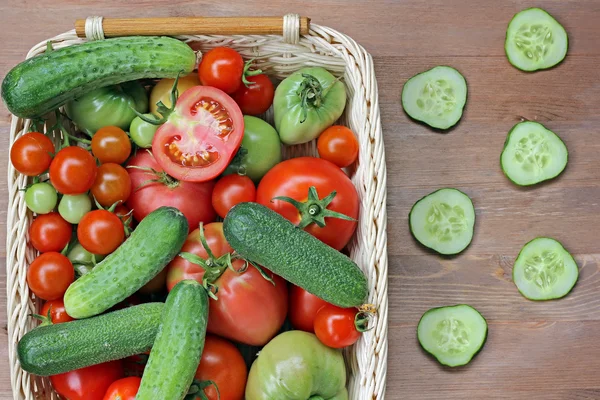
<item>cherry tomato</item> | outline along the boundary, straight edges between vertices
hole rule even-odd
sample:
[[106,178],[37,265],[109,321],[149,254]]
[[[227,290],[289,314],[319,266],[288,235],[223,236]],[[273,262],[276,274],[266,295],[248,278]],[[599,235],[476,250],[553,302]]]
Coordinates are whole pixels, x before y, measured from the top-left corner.
[[201,359],[194,378],[198,381],[211,381],[215,383],[219,390],[219,396],[213,385],[208,386],[203,390],[209,400],[243,400],[247,377],[247,369],[243,358],[239,350],[233,344],[226,340],[210,334],[206,336],[204,348]]
[[314,322],[317,314],[320,309],[329,303],[299,287],[291,284],[290,293],[289,318],[294,328],[308,332],[314,333]]
[[77,229],[77,235],[79,243],[88,251],[94,254],[105,255],[111,253],[118,248],[125,238],[124,226],[121,220],[117,215],[105,210],[95,210],[86,214],[81,220]]
[[27,272],[27,282],[30,289],[36,296],[44,300],[54,300],[62,298],[69,285],[74,281],[74,269],[69,259],[65,256],[56,252],[43,253],[31,263]]
[[241,84],[237,91],[232,96],[238,104],[244,115],[258,115],[266,112],[273,103],[274,93],[274,88],[270,79],[264,74],[247,77],[247,80],[252,83],[248,86]]
[[131,377],[123,378],[113,382],[109,387],[103,399],[104,400],[135,400],[136,395],[139,389],[141,382],[141,377]]
[[64,303],[62,298],[59,299],[51,300],[44,303],[43,307],[40,314],[43,317],[47,317],[50,311],[50,317],[53,324],[63,323],[75,320],[68,315],[65,309]]
[[91,149],[93,154],[102,164],[107,163],[112,163],[121,164],[125,162],[131,153],[131,143],[126,133],[120,128],[116,126],[107,126],[98,130],[94,135],[91,142]]
[[218,215],[223,218],[231,208],[237,204],[244,202],[254,202],[256,199],[256,189],[254,183],[249,177],[236,174],[231,174],[220,179],[215,186],[212,195],[212,204]]
[[50,378],[52,385],[58,394],[69,400],[103,400],[109,386],[115,381],[123,377],[124,373],[122,364],[120,360],[94,365],[80,369],[52,376]]
[[52,212],[47,214],[39,215],[32,223],[29,230],[30,242],[32,246],[42,253],[49,252],[59,252],[63,250],[70,241],[72,234],[72,226],[56,212]]
[[315,333],[321,342],[327,346],[334,348],[343,348],[354,344],[359,338],[361,334],[357,329],[355,322],[355,317],[358,312],[356,308],[342,308],[329,304],[319,310],[314,321],[314,327]]
[[350,129],[344,126],[336,125],[327,129],[320,135],[317,143],[318,151],[320,157],[333,163],[342,169],[350,165],[357,159],[359,147],[356,137]]
[[81,147],[75,146],[70,146],[64,148],[58,152],[52,161],[49,168],[50,180],[55,189],[62,194],[74,195],[84,193],[90,189],[94,182],[96,176],[97,170],[96,162],[90,153]]
[[107,163],[100,166],[94,183],[91,189],[91,193],[102,207],[109,207],[118,202],[124,203],[129,197],[131,193],[131,181],[127,170],[118,164],[112,163]]
[[47,170],[50,166],[55,149],[54,145],[48,137],[41,133],[36,132],[32,132],[23,135],[14,142],[11,148],[10,155],[10,159],[12,164],[17,171],[28,176],[36,176],[41,174]]
[[240,54],[236,51],[230,48],[224,47],[217,47],[204,54],[198,68],[198,72],[201,83],[205,86],[211,86],[220,89],[226,93],[230,94],[236,91],[242,83],[242,76],[244,69],[244,62]]

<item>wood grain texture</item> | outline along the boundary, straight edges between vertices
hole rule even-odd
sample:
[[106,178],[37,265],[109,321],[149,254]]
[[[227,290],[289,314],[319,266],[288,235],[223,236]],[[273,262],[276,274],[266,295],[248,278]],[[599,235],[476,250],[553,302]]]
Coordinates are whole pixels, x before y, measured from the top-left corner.
[[[569,400],[600,399],[600,251],[600,142],[598,128],[600,121],[600,45],[600,0],[489,1],[485,0],[326,0],[282,1],[231,0],[226,2],[179,0],[84,1],[72,0],[5,0],[0,3],[1,42],[0,76],[22,59],[31,46],[55,34],[71,29],[75,20],[94,14],[109,17],[280,15],[293,12],[311,17],[314,23],[331,26],[353,37],[374,55],[380,92],[380,104],[387,152],[390,276],[388,399],[498,399]],[[473,243],[461,256],[443,259],[423,249],[409,236],[407,215],[414,201],[442,186],[458,187],[473,197],[477,214],[476,233]],[[441,367],[421,350],[416,341],[416,327],[420,315],[430,307],[467,302],[479,309],[490,323],[490,335],[485,348],[468,367],[451,370]],[[540,121],[564,138],[570,152],[569,166],[559,179],[532,189],[520,189],[509,183],[499,168],[499,157],[508,130],[523,117]],[[409,120],[400,107],[400,91],[405,81],[413,74],[440,64],[452,65],[461,71],[468,81],[469,97],[463,120],[456,128],[443,135]],[[557,238],[574,254],[582,270],[579,282],[567,299],[543,303],[530,302],[520,296],[510,279],[513,260],[524,243],[540,234]],[[505,59],[503,46],[505,29],[512,16],[521,9],[533,6],[544,7],[567,28],[571,45],[565,62],[552,70],[530,74],[517,71]],[[6,331],[1,330],[0,345],[0,399],[11,398],[6,360]],[[6,174],[0,175],[0,243],[5,243]],[[2,107],[0,122],[0,148],[8,149],[8,112]],[[0,326],[6,327],[5,293],[0,296]],[[6,165],[8,152],[0,153],[0,164]],[[0,283],[4,287],[6,277],[2,267]]]

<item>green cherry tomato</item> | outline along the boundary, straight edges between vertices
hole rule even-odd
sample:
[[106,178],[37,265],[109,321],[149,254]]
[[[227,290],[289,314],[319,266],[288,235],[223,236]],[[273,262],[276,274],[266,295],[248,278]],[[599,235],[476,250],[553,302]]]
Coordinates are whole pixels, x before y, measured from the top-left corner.
[[88,194],[84,193],[85,194],[73,195],[64,195],[59,203],[58,210],[61,216],[67,221],[72,224],[78,224],[82,217],[91,210],[92,206],[91,200]]
[[43,182],[31,185],[26,191],[25,196],[25,201],[28,208],[32,211],[38,214],[46,214],[52,211],[56,207],[58,194],[50,183]]
[[[130,136],[133,142],[138,146],[142,148],[152,148],[152,141],[157,130],[160,126],[151,124],[143,120],[139,117],[135,117],[131,123],[130,128]],[[157,120],[158,118],[152,114],[148,113],[143,115],[148,118],[152,118]]]
[[92,266],[101,261],[106,257],[102,255],[97,255],[93,254],[85,249],[81,244],[77,243],[71,248],[67,255],[73,264],[81,264],[87,266]]

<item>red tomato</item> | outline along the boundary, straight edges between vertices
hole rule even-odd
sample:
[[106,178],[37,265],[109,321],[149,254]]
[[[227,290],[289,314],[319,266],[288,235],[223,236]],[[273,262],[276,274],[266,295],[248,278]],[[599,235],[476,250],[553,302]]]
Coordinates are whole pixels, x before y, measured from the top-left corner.
[[32,246],[42,253],[47,252],[59,252],[63,250],[70,241],[72,233],[72,226],[56,212],[52,212],[47,214],[39,215],[32,223],[29,230],[30,242]]
[[126,225],[130,228],[134,228],[135,223],[134,225],[133,215],[132,211],[126,206],[122,204],[119,204],[115,209],[114,211],[115,215],[116,215],[120,218],[124,225]]
[[63,323],[75,320],[67,314],[65,308],[64,303],[62,298],[48,301],[44,303],[43,307],[40,314],[43,317],[47,317],[50,311],[50,319],[53,324]]
[[243,117],[238,105],[227,95],[219,89],[202,86],[196,86],[184,92],[179,98],[176,104],[175,110],[168,119],[156,132],[152,144],[152,151],[158,163],[165,172],[177,179],[182,181],[201,182],[212,179],[222,173],[236,153],[240,145],[244,130],[244,124]]
[[231,208],[237,204],[244,202],[254,202],[256,198],[256,188],[253,182],[249,177],[235,174],[225,176],[218,181],[212,193],[212,204],[218,215],[223,218]]
[[317,144],[319,156],[335,164],[341,168],[347,167],[355,161],[358,155],[359,146],[356,137],[350,129],[344,126],[336,125],[327,129],[319,136]]
[[100,166],[94,183],[91,189],[91,193],[102,207],[109,207],[118,202],[124,202],[129,198],[131,191],[131,181],[127,170],[118,164],[112,163],[105,163]]
[[36,132],[32,132],[23,135],[14,142],[11,148],[10,155],[11,162],[16,170],[21,173],[28,176],[34,176],[39,175],[46,171],[50,166],[55,149],[54,145],[48,137],[41,133]]
[[248,86],[241,84],[237,91],[232,96],[238,104],[244,115],[257,115],[266,112],[273,103],[274,93],[274,88],[272,83],[266,75],[262,74],[259,75],[247,77],[247,80],[252,83]]
[[132,377],[123,378],[113,382],[109,387],[103,399],[104,400],[135,400],[136,395],[139,389],[141,382],[141,378],[133,376],[135,377]]
[[240,54],[231,48],[223,47],[218,47],[203,54],[201,62],[198,68],[198,72],[200,81],[204,86],[211,86],[219,89],[229,94],[235,92],[242,83],[242,76],[244,69],[244,62]]
[[[164,173],[154,158],[150,153],[144,151],[139,153],[128,162],[128,166],[134,166],[127,169],[131,179],[132,187],[132,192],[127,202],[127,206],[132,209],[135,220],[139,222],[149,213],[162,206],[169,206],[179,209],[188,220],[190,231],[198,227],[200,222],[207,223],[214,221],[216,217],[211,201],[211,196],[215,181],[197,183],[178,181]],[[158,172],[158,176],[153,172],[149,171],[150,168]],[[146,170],[137,168],[146,168]]]
[[81,147],[75,146],[70,146],[64,148],[58,152],[52,161],[49,169],[50,181],[56,190],[61,193],[70,195],[81,194],[89,190],[93,184],[96,176],[97,170],[96,162],[90,153]]
[[69,400],[103,400],[105,394],[109,386],[115,381],[123,377],[123,368],[120,360],[95,365],[57,375],[51,376],[50,378],[52,385],[57,393]]
[[329,303],[299,287],[291,284],[290,293],[289,318],[291,323],[296,329],[314,333],[314,322],[317,314],[320,309]]
[[[214,283],[218,288],[218,300],[209,300],[209,314],[208,331],[230,339],[251,345],[261,346],[267,343],[278,331],[284,322],[287,311],[287,285],[283,279],[269,272],[265,271],[275,282],[275,286],[263,278],[256,268],[249,266],[245,272],[237,273],[226,268],[222,275]],[[194,279],[201,283],[205,272],[203,268],[180,257],[176,257],[168,266],[167,281],[167,287],[169,291],[180,281],[186,279]],[[224,237],[222,223],[216,222],[204,226],[204,233],[209,247],[216,258],[233,251]],[[204,259],[208,258],[207,253],[201,243],[199,229],[195,229],[188,237],[181,251],[192,253]],[[241,269],[244,264],[242,260],[237,260],[233,262],[234,268]]]
[[209,334],[206,337],[204,348],[199,366],[195,375],[195,380],[200,381],[211,381],[215,383],[219,390],[219,396],[213,385],[208,386],[203,390],[209,400],[243,400],[247,377],[247,369],[243,358],[240,352],[235,345],[224,339]]
[[88,251],[94,254],[105,255],[110,254],[119,247],[125,238],[124,226],[120,218],[114,214],[106,210],[94,210],[86,214],[80,221],[77,230],[77,237],[80,244]]
[[116,126],[107,126],[98,130],[94,135],[91,142],[91,150],[95,157],[102,163],[112,163],[121,164],[125,162],[131,153],[131,143],[126,133],[120,128]]
[[359,338],[361,334],[357,329],[355,322],[355,317],[358,311],[356,308],[342,308],[329,304],[319,310],[315,319],[314,325],[315,333],[321,342],[327,346],[334,348],[341,348],[349,346],[355,343]]
[[[350,180],[341,169],[329,161],[312,157],[302,157],[288,160],[281,163],[272,168],[262,179],[257,190],[257,202],[274,210],[295,224],[299,224],[303,216],[295,206],[283,200],[271,200],[278,196],[285,196],[305,203],[308,199],[309,187],[314,186],[321,200],[336,190],[336,195],[326,209],[335,212],[357,219],[359,210],[359,203],[357,191]],[[305,230],[333,248],[340,250],[348,243],[356,228],[356,221],[350,221],[339,218],[325,217],[324,221],[327,226],[321,227],[314,223],[307,226]],[[317,216],[322,215],[323,211],[311,214],[307,211],[303,215],[307,218],[311,215]],[[320,211],[325,207],[319,206]]]
[[49,252],[40,255],[31,263],[27,272],[27,282],[30,289],[36,296],[44,300],[54,300],[62,298],[68,287],[74,280],[74,269],[70,260],[65,256],[56,252]]

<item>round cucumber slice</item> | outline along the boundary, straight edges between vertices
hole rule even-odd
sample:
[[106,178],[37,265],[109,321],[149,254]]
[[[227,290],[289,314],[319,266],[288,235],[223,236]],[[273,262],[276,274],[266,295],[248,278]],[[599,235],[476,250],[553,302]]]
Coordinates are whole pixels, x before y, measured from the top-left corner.
[[513,268],[513,280],[522,295],[531,300],[549,300],[563,297],[571,291],[578,279],[579,272],[577,264],[570,253],[564,248],[560,242],[550,238],[541,237],[533,240],[526,244],[518,255]]
[[417,327],[417,334],[419,342],[423,349],[432,355],[443,365],[454,367],[465,365],[482,349],[487,337],[488,328],[486,320],[477,310],[470,306],[465,304],[430,309],[422,316]]
[[475,211],[471,199],[464,193],[456,189],[446,188],[436,191],[424,197],[415,203],[410,212],[409,221],[411,233],[423,245],[441,254],[448,255],[457,254],[464,250],[471,242],[473,235],[475,219]]
[[506,31],[505,51],[510,63],[517,68],[524,71],[533,71],[550,68],[558,64],[565,58],[568,47],[568,37],[564,27],[545,11],[539,8],[529,8],[516,14],[510,22]]
[[446,66],[438,66],[414,76],[405,83],[402,93],[402,104],[405,111],[411,118],[425,123],[433,128],[442,129],[447,129],[455,125],[461,119],[467,96],[467,85],[465,79],[456,69]]
[[517,124],[509,131],[501,157],[501,167],[506,176],[517,185],[524,186],[532,185],[555,178],[565,169],[568,159],[568,150],[561,138],[538,122],[525,121]]

